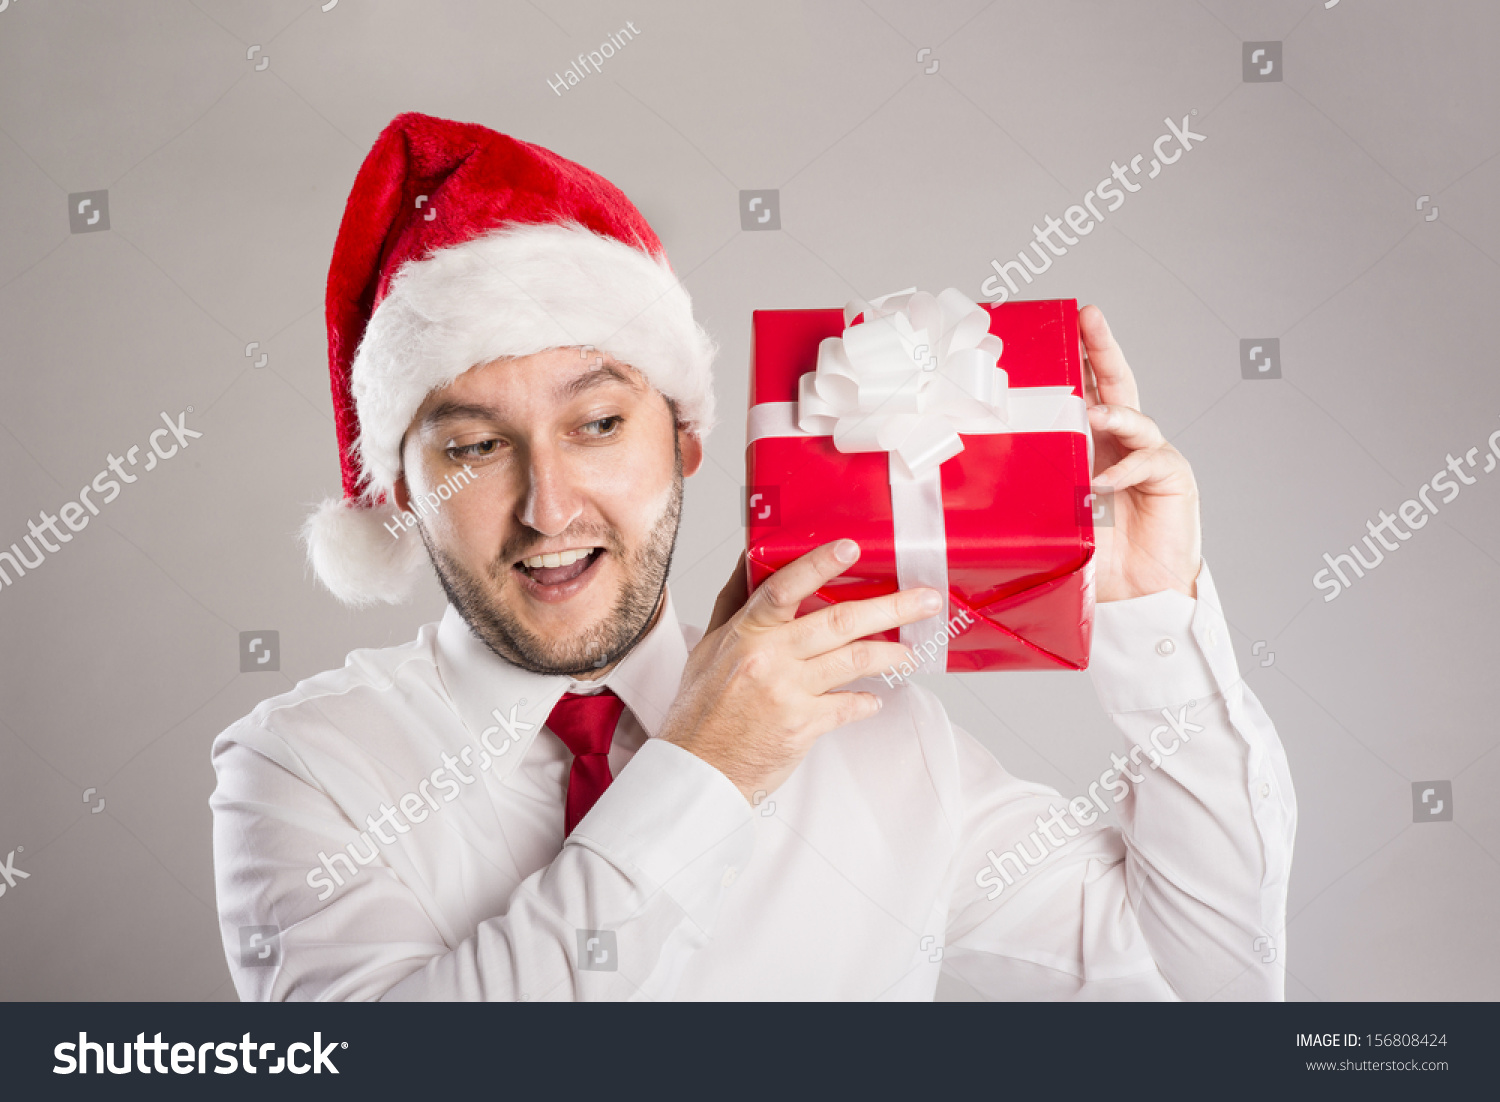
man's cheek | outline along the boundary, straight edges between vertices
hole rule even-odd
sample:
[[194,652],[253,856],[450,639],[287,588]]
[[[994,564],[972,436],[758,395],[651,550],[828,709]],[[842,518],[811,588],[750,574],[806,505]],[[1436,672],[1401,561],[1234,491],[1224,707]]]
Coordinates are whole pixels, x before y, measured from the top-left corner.
[[508,515],[503,503],[486,501],[475,487],[472,493],[450,500],[428,519],[429,536],[440,545],[475,565],[484,565],[494,559],[505,544],[507,532],[504,518]]

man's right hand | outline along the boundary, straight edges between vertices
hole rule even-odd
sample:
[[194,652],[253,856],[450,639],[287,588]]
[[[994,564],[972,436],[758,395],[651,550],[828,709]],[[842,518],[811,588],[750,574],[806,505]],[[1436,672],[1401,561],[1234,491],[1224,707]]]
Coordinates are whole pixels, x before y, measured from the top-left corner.
[[799,618],[795,614],[802,601],[858,560],[859,548],[851,539],[822,545],[774,573],[745,601],[742,556],[735,575],[722,593],[708,632],[689,656],[679,690],[659,736],[686,749],[723,772],[753,805],[756,793],[773,791],[790,775],[821,734],[878,712],[881,699],[872,692],[833,692],[841,685],[912,660],[902,645],[864,637],[937,615],[943,605],[935,589],[915,588],[881,597],[836,604]]

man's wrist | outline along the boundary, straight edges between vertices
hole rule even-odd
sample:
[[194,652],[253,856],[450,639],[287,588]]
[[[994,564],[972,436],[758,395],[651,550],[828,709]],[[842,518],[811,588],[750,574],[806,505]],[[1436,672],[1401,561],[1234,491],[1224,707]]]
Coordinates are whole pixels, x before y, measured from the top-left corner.
[[1239,679],[1227,625],[1220,610],[1212,576],[1204,561],[1195,580],[1197,598],[1189,598],[1179,590],[1172,589],[1100,605],[1096,612],[1090,668],[1092,679],[1107,712],[1130,712],[1204,700],[1227,689]]
[[697,740],[673,735],[663,735],[660,740],[686,751],[711,768],[715,770],[738,789],[748,804],[754,805],[754,793],[759,790],[752,784],[748,784],[736,776],[734,771],[723,763],[703,752]]
[[1095,599],[1097,606],[1144,598],[1165,592],[1177,592],[1193,600],[1198,598],[1198,579],[1202,572],[1204,559],[1200,556],[1196,567],[1191,573],[1190,579],[1185,582],[1176,580],[1165,586],[1145,592],[1123,594],[1116,596]]

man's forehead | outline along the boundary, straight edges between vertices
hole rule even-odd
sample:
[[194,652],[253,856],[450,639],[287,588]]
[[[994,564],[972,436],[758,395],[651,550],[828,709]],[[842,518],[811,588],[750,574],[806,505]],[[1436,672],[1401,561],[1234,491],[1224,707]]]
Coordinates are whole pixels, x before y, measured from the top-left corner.
[[[551,362],[538,366],[548,373],[536,386],[545,387],[553,402],[563,403],[602,387],[623,386],[638,392],[648,388],[643,376],[631,366],[611,359],[591,347],[576,349],[558,349],[520,359],[535,360],[544,357]],[[454,383],[429,395],[418,418],[421,422],[430,424],[454,419],[498,416],[502,410],[488,401],[483,393],[482,379],[496,372],[509,371],[519,360],[501,359],[477,366],[459,377]]]

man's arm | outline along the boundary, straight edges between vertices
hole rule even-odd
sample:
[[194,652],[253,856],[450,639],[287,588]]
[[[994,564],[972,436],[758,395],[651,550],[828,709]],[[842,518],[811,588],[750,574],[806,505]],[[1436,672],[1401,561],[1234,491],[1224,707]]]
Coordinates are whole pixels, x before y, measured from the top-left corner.
[[[419,867],[420,857],[393,847],[323,898],[305,880],[320,853],[366,852],[356,828],[283,742],[261,729],[220,739],[213,757],[220,781],[213,796],[215,861],[220,918],[236,988],[246,1000],[535,1000],[669,998],[685,960],[705,943],[726,887],[723,869],[749,861],[752,835],[750,807],[732,784],[685,749],[649,739],[570,836],[556,860],[515,886],[503,908],[466,938],[448,927],[431,903],[438,879],[455,876],[480,887],[506,877],[456,831],[439,867]],[[240,960],[239,927],[268,925],[279,929],[279,964],[245,966]],[[611,932],[592,947],[580,941],[579,930]]]
[[1129,856],[1127,868],[1130,896],[1156,961],[1177,992],[1185,998],[1282,998],[1285,912],[1296,821],[1295,795],[1285,753],[1271,720],[1240,674],[1212,577],[1206,565],[1198,576],[1196,602],[1170,591],[1098,608],[1093,679],[1100,700],[1123,736],[1131,771],[1143,779],[1117,807]]
[[959,768],[965,808],[944,966],[992,998],[1186,998],[1277,999],[1283,997],[1283,926],[1296,811],[1285,755],[1265,712],[1239,677],[1210,573],[1199,574],[1197,602],[1171,591],[1100,607],[1092,675],[1099,697],[1123,736],[1123,746],[1066,794],[1012,779],[973,741],[961,736]]

